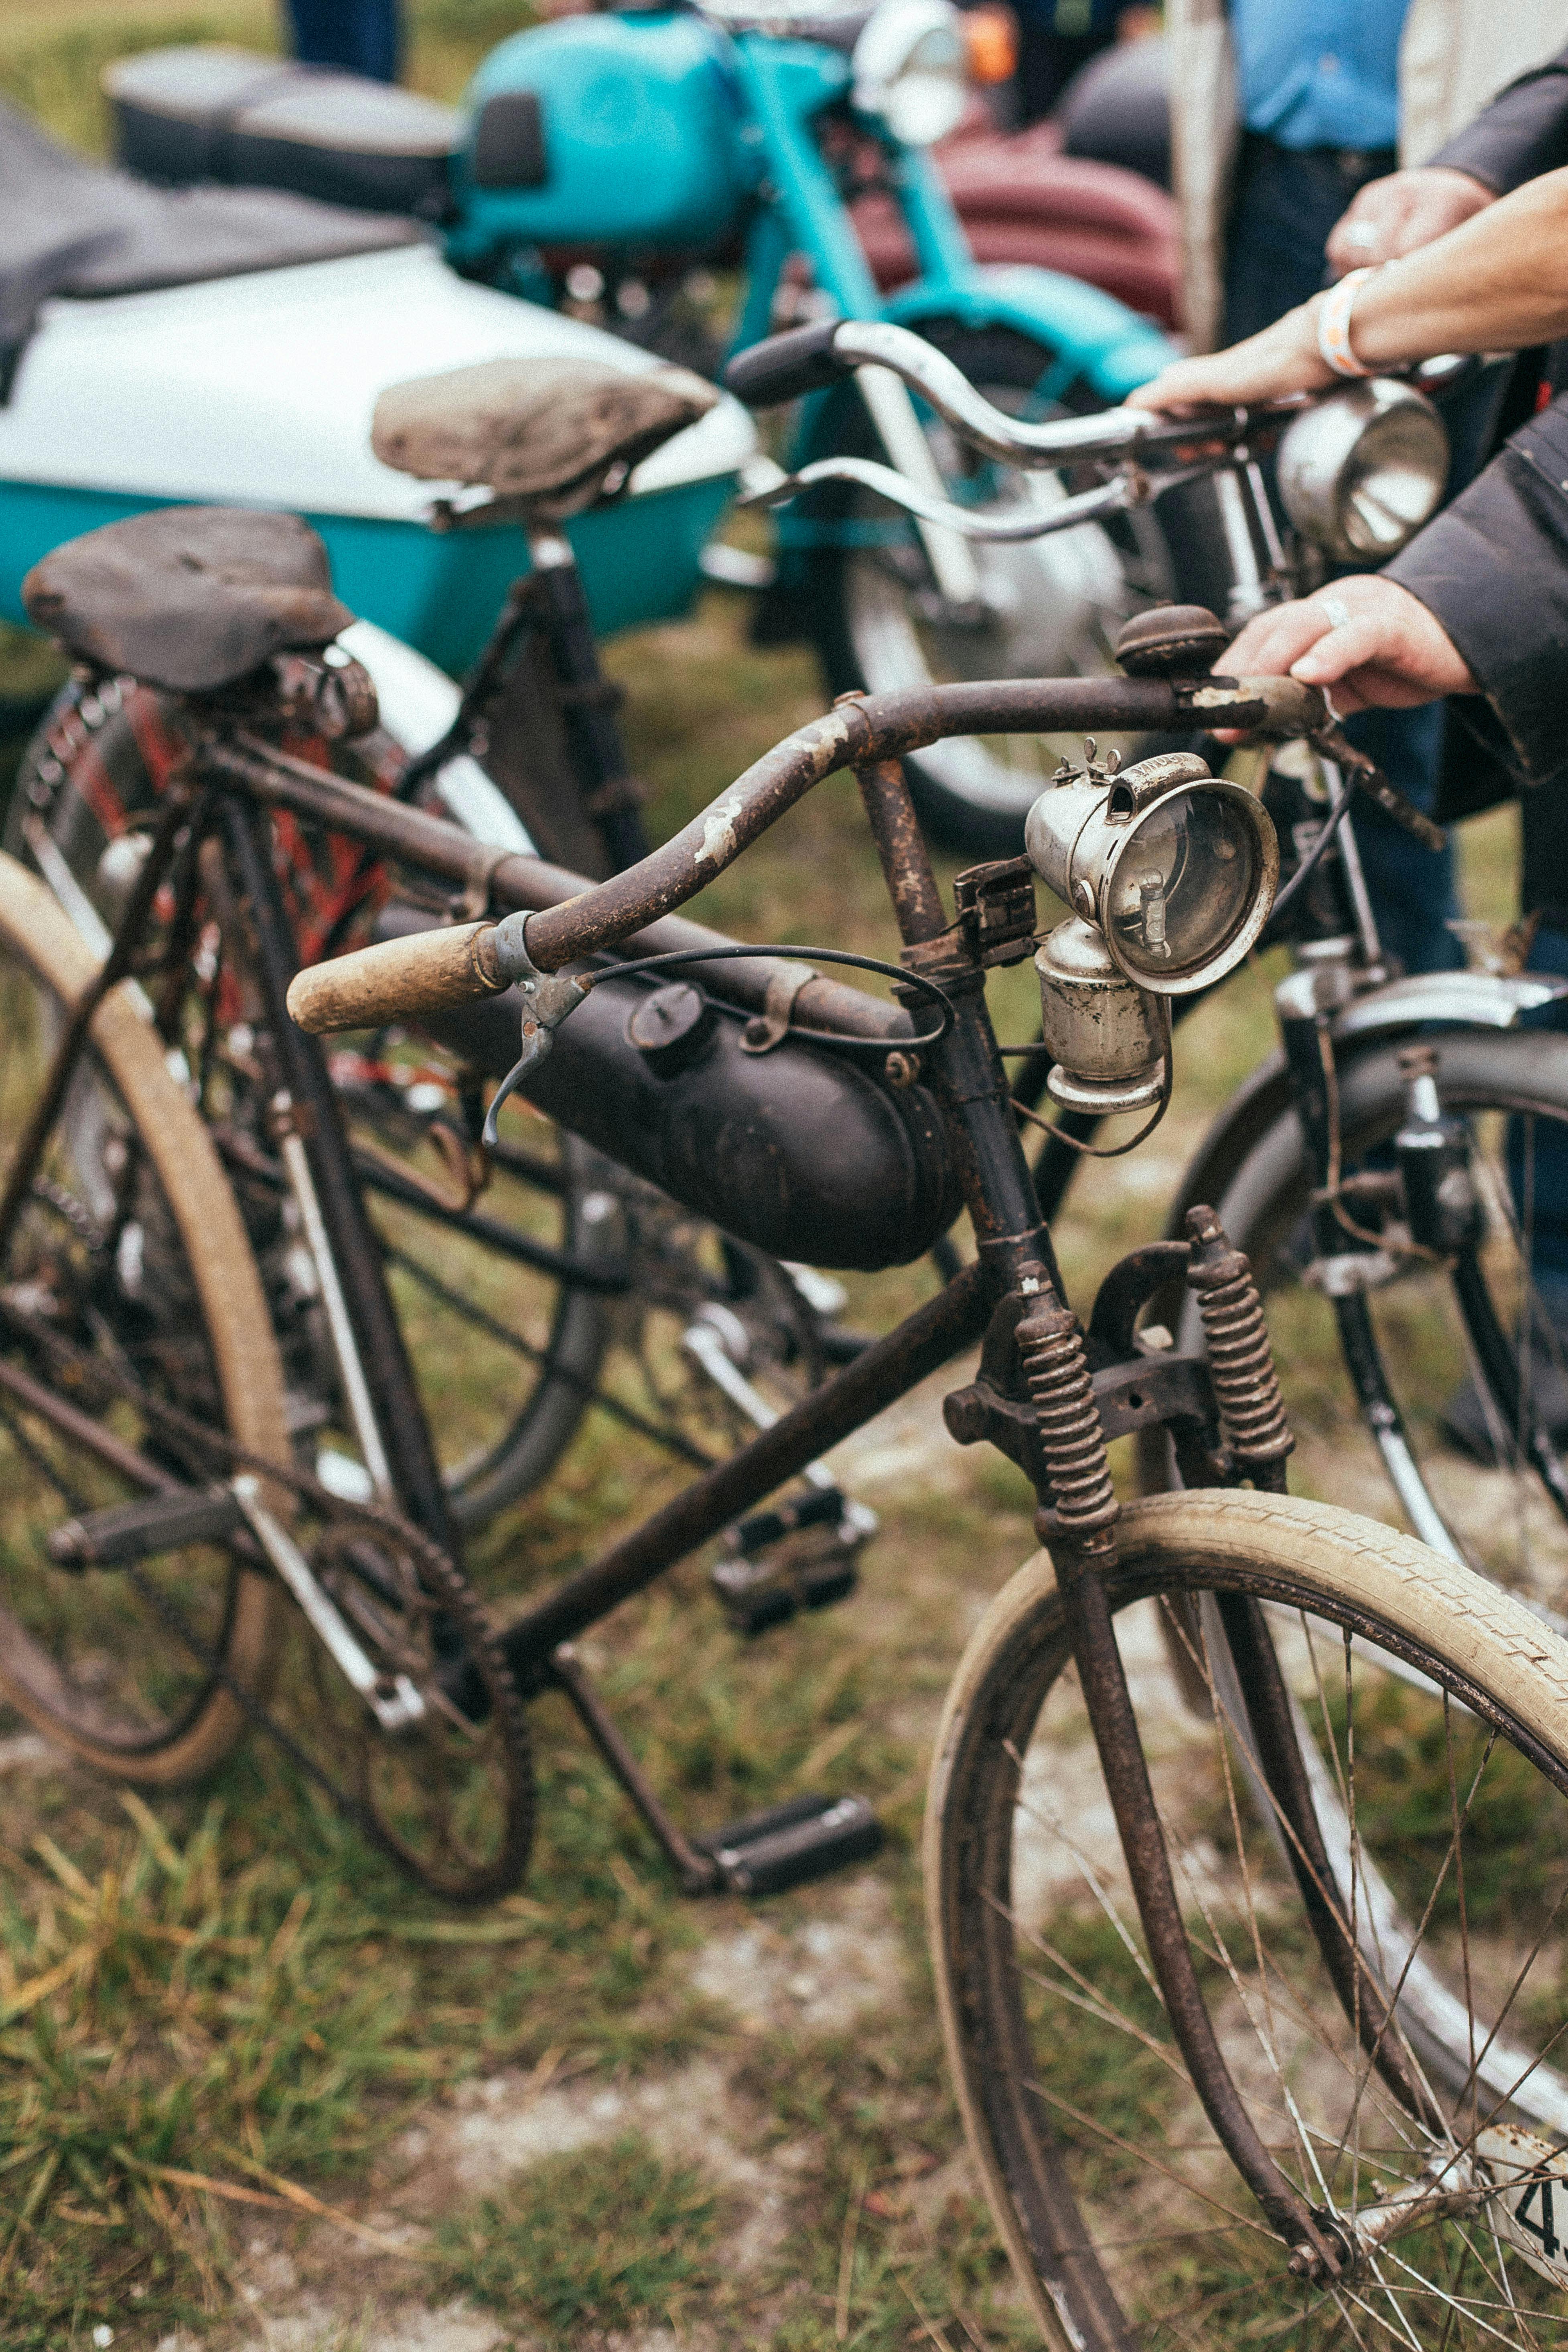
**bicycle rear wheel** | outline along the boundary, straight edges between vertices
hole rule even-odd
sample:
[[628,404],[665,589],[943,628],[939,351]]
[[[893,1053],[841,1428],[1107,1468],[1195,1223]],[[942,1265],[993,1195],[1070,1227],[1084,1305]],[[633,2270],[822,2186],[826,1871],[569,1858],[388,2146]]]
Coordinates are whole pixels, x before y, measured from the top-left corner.
[[[958,2099],[990,2204],[1048,2343],[1105,2352],[1202,2344],[1541,2346],[1568,2336],[1568,2116],[1563,1969],[1568,1944],[1568,1652],[1510,1597],[1400,1535],[1322,1506],[1240,1492],[1162,1496],[1127,1509],[1109,1591],[1193,1956],[1232,2078],[1261,2138],[1344,2254],[1340,2278],[1305,2283],[1250,2200],[1194,2092],[1159,2000],[1071,1660],[1049,1560],[1040,1554],[1000,1594],[970,1643],[947,1703],[932,1769],[925,1842],[928,1913],[939,2003]],[[1337,1793],[1350,1832],[1327,1945],[1361,1954],[1338,1993],[1254,1756],[1228,1653],[1212,1636],[1220,1610],[1262,1623],[1290,1695],[1308,1774]],[[1163,1630],[1193,1644],[1192,1671],[1211,1695],[1205,1720],[1185,1706],[1163,1655]]]
[[[137,1390],[271,1461],[287,1458],[282,1371],[247,1236],[208,1135],[168,1068],[161,1042],[123,985],[105,1000],[0,1268],[0,1698],[106,1772],[142,1784],[178,1783],[208,1770],[231,1747],[267,1691],[279,1640],[277,1589],[222,1545],[192,1543],[117,1570],[57,1566],[45,1547],[68,1519],[142,1496],[148,1487],[115,1462],[118,1444],[180,1483],[221,1475],[222,1450],[185,1444],[136,1406]],[[57,1040],[97,963],[37,880],[0,855],[0,1005],[7,1050],[0,1065],[0,1191]]]
[[[463,1204],[464,1074],[450,1056],[416,1035],[390,1032],[338,1045],[332,1063],[423,1391],[441,1407],[431,1415],[455,1521],[470,1534],[546,1478],[572,1441],[595,1388],[611,1334],[603,1298],[508,1254],[509,1239],[592,1257],[613,1209],[578,1143],[516,1104],[502,1114],[503,1144],[486,1192],[469,1205],[491,1227],[455,1225],[442,1203]],[[115,920],[121,898],[112,845],[153,814],[178,746],[156,692],[125,680],[65,688],[22,761],[5,829],[5,848],[44,878],[83,935]],[[283,1353],[291,1428],[327,1475],[360,1491],[341,1445],[342,1402],[315,1286],[273,1180],[231,1155],[230,1169]],[[382,886],[373,860],[289,821],[282,832],[304,956],[339,951]],[[247,1085],[247,1013],[228,971],[218,971],[215,1051],[207,1059],[225,1117],[253,1160],[271,1156],[263,1091]],[[375,782],[374,747],[288,736],[284,746],[297,756],[337,765],[356,782]],[[222,939],[207,939],[206,958],[223,954]]]

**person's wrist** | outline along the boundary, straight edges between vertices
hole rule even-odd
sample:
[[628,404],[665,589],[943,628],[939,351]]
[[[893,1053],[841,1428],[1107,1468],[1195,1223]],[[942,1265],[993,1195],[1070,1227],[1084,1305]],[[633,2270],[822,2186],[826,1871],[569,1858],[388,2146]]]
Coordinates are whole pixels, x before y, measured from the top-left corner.
[[1292,389],[1313,390],[1331,385],[1338,379],[1322,356],[1319,332],[1319,316],[1325,296],[1319,294],[1288,316],[1292,333],[1292,371],[1297,380]]
[[1373,272],[1364,265],[1351,271],[1316,300],[1315,332],[1319,356],[1332,376],[1359,380],[1375,372],[1357,354],[1352,339],[1353,316],[1357,300]]

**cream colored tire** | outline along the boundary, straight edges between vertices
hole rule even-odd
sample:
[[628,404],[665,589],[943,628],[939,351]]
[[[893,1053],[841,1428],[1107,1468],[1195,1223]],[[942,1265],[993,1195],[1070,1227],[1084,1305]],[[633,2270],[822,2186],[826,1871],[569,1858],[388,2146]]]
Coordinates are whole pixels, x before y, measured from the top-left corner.
[[[999,1924],[1010,1907],[1015,1807],[1022,1817],[1020,1759],[1068,1650],[1051,1560],[1041,1551],[995,1597],[969,1643],[945,1702],[929,1785],[923,1857],[930,1948],[952,2082],[986,2199],[1047,2342],[1059,2352],[1151,2342],[1091,2252],[1064,2159],[1052,2152],[1033,2053],[1008,2042],[1008,1943],[1026,1941],[1021,1926]],[[1568,1647],[1508,1593],[1397,1532],[1329,1506],[1237,1490],[1165,1495],[1130,1505],[1118,1523],[1119,1563],[1106,1580],[1113,1612],[1151,1595],[1240,1594],[1325,1621],[1440,1682],[1538,1770],[1552,1805],[1568,1787]],[[1560,2077],[1544,2105],[1561,2097]]]
[[[168,1068],[163,1047],[130,988],[123,984],[107,997],[92,1019],[91,1042],[151,1161],[177,1232],[205,1334],[227,1431],[247,1452],[281,1463],[288,1459],[282,1371],[260,1284],[239,1213],[208,1132]],[[166,1743],[136,1748],[97,1738],[75,1718],[52,1659],[9,1610],[0,1609],[0,1695],[27,1719],[104,1771],[141,1785],[170,1785],[198,1778],[224,1758],[247,1725],[247,1710],[237,1690],[258,1704],[267,1693],[278,1654],[279,1598],[269,1579],[243,1569],[236,1575],[219,1667],[231,1690],[215,1681],[199,1707]],[[95,959],[43,885],[9,856],[0,854],[0,950],[23,975],[29,971],[67,1007],[76,1003],[99,969]]]

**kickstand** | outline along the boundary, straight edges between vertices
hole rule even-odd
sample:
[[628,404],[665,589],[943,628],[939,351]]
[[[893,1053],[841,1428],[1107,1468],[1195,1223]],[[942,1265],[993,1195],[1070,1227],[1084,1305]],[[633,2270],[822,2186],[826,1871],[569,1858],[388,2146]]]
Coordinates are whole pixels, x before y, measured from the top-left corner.
[[864,1798],[800,1795],[690,1842],[658,1797],[577,1658],[574,1645],[565,1643],[551,1654],[552,1676],[576,1708],[596,1748],[624,1789],[678,1875],[682,1892],[692,1895],[721,1891],[759,1896],[805,1884],[876,1854],[881,1845],[881,1827]]
[[594,1744],[625,1790],[677,1874],[683,1892],[694,1895],[714,1890],[721,1882],[721,1869],[715,1858],[699,1852],[688,1840],[658,1797],[614,1720],[580,1664],[573,1643],[562,1643],[551,1654],[552,1675],[576,1708]]

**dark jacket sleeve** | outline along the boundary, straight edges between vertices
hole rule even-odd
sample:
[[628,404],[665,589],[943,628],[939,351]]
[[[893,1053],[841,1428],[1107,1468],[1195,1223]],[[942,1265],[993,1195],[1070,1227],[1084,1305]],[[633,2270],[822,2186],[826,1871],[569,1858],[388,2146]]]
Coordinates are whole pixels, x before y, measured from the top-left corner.
[[1568,165],[1568,47],[1547,63],[1507,86],[1483,112],[1428,159],[1432,164],[1462,170],[1500,194],[1508,194],[1543,173]]
[[1568,394],[1561,395],[1514,436],[1475,481],[1384,570],[1434,611],[1481,688],[1479,698],[1456,700],[1453,711],[1484,749],[1529,785],[1568,782]]

